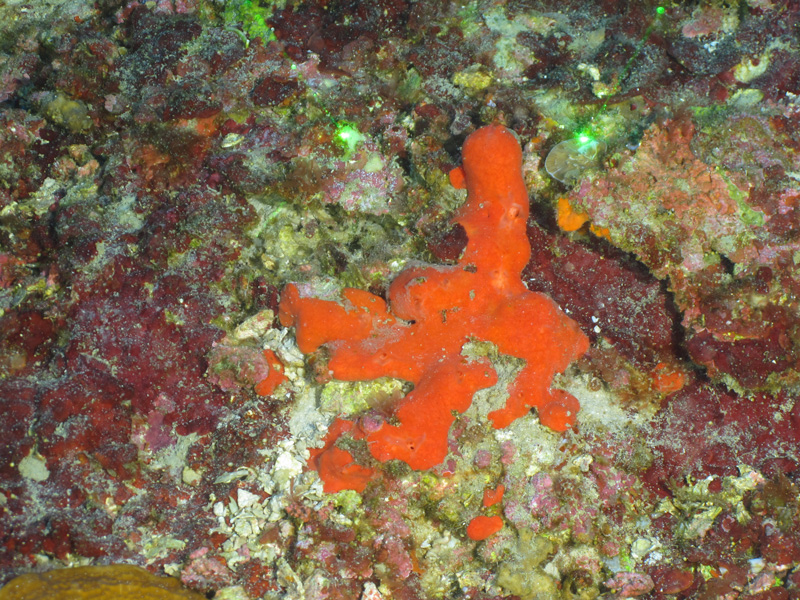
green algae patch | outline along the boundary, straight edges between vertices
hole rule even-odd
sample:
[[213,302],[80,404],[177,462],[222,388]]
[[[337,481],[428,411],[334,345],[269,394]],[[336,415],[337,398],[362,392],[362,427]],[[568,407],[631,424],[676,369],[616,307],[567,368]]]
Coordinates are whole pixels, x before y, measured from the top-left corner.
[[73,133],[87,133],[93,126],[93,122],[88,113],[88,109],[84,103],[79,101],[70,99],[60,94],[45,104],[44,111],[48,118],[57,125],[65,127]]
[[326,384],[321,392],[320,401],[320,411],[347,416],[360,413],[372,407],[387,403],[404,395],[404,381],[387,377],[369,381],[332,381]]

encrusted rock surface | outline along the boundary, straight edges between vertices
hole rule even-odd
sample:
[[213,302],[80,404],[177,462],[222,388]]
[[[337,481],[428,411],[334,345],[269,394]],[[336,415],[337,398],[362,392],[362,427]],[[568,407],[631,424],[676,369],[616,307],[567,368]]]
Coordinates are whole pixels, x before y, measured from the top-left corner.
[[[558,0],[491,2],[336,1],[50,0],[0,5],[0,490],[0,584],[20,574],[76,565],[134,563],[218,599],[488,598],[727,598],[783,600],[800,598],[800,378],[800,141],[799,5],[796,0],[672,3]],[[362,490],[327,494],[308,460],[338,418],[368,427],[395,419],[392,409],[413,387],[404,379],[343,382],[332,378],[325,349],[304,357],[291,330],[277,321],[281,289],[296,281],[330,300],[348,286],[384,298],[394,278],[417,262],[457,265],[470,236],[451,220],[466,197],[446,180],[468,135],[488,124],[504,125],[521,141],[531,257],[522,274],[528,291],[546,294],[580,327],[592,346],[552,383],[582,404],[575,428],[561,434],[541,426],[535,413],[495,430],[486,416],[503,405],[524,361],[484,340],[471,340],[461,352],[490,360],[499,384],[475,392],[469,409],[453,418],[444,461],[429,470],[412,470],[402,461],[375,462],[361,441],[342,438],[337,448],[378,473]],[[605,153],[577,164],[565,182],[550,177],[544,163],[552,148],[570,140],[603,142]],[[503,527],[479,541],[469,538],[468,523],[500,522]],[[484,493],[503,485],[502,501],[484,506]]]

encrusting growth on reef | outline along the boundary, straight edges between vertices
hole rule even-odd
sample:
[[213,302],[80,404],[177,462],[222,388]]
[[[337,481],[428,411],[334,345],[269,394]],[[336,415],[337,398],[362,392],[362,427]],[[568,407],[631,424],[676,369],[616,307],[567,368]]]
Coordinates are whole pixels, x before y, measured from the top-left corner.
[[371,455],[381,462],[399,458],[418,471],[440,464],[448,454],[448,433],[455,416],[469,408],[475,391],[495,384],[498,378],[488,359],[470,360],[462,356],[462,347],[471,340],[495,343],[499,352],[526,361],[508,391],[507,405],[488,414],[493,426],[500,429],[537,407],[541,423],[559,432],[573,426],[580,403],[569,393],[551,388],[552,378],[588,349],[588,340],[575,323],[548,296],[527,290],[520,277],[532,254],[525,228],[529,213],[527,192],[522,178],[520,146],[513,134],[503,126],[489,125],[468,136],[463,149],[463,165],[449,173],[452,185],[469,190],[467,200],[453,219],[465,229],[469,241],[457,264],[450,266],[420,265],[403,270],[390,285],[386,303],[381,297],[353,288],[342,289],[340,302],[302,296],[299,286],[290,283],[283,292],[279,314],[283,326],[295,326],[299,350],[309,354],[324,344],[330,352],[329,370],[339,380],[369,380],[386,376],[404,379],[414,384],[414,389],[393,406],[397,425],[384,423],[370,429],[339,419],[329,433],[324,447],[312,454],[312,464],[317,468],[328,492],[344,489],[364,490],[372,471],[354,463],[349,453],[335,446],[336,439],[347,431],[356,439],[366,439]]

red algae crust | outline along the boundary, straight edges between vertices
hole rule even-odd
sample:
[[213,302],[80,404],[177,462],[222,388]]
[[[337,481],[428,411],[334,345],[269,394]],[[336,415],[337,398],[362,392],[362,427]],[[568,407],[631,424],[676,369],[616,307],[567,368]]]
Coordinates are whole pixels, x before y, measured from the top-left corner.
[[[553,376],[587,351],[590,342],[580,329],[548,296],[527,290],[520,277],[532,254],[526,231],[529,212],[527,192],[521,175],[521,148],[511,131],[498,125],[482,127],[467,138],[463,150],[463,165],[450,173],[451,184],[468,190],[468,198],[453,220],[465,229],[469,241],[457,264],[448,266],[424,265],[410,267],[399,274],[389,287],[387,299],[353,288],[343,289],[340,302],[302,296],[299,286],[290,283],[283,292],[279,317],[284,326],[295,326],[299,349],[308,354],[325,345],[330,353],[329,369],[334,378],[350,381],[370,380],[386,376],[404,379],[414,384],[414,389],[392,407],[396,424],[385,423],[370,432],[351,433],[355,438],[365,437],[372,456],[382,462],[399,458],[418,471],[440,464],[448,453],[448,432],[457,414],[469,408],[475,391],[495,385],[498,377],[488,359],[468,360],[462,356],[463,345],[470,341],[493,342],[500,353],[522,359],[526,362],[509,388],[505,406],[488,414],[494,428],[503,428],[537,407],[541,423],[559,432],[573,426],[580,403],[570,394],[550,388]],[[363,470],[355,481],[348,481],[342,455],[336,455],[337,470],[319,469],[327,491],[364,488]],[[322,453],[336,450],[329,438]],[[317,452],[314,459],[319,465],[329,462]]]

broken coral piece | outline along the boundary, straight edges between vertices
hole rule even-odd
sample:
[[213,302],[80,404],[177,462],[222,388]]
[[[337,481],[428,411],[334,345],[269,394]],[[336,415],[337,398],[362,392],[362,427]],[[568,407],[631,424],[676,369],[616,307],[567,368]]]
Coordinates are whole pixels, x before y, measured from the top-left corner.
[[[525,364],[509,387],[505,406],[488,414],[494,428],[503,428],[537,407],[541,423],[559,432],[573,426],[580,403],[567,392],[550,389],[552,378],[588,349],[588,339],[574,322],[548,296],[527,290],[520,277],[532,254],[526,231],[529,210],[527,192],[522,178],[520,146],[512,132],[495,124],[479,129],[467,138],[463,151],[463,165],[450,173],[452,185],[469,190],[467,200],[453,219],[465,229],[469,241],[457,264],[451,266],[419,265],[403,270],[390,285],[387,302],[371,293],[350,288],[341,291],[342,302],[304,297],[299,286],[289,283],[282,295],[279,318],[284,326],[294,326],[301,351],[309,354],[325,344],[330,354],[328,366],[334,378],[351,381],[370,380],[386,376],[404,379],[414,384],[414,390],[394,405],[395,424],[385,423],[364,435],[371,455],[381,462],[399,458],[417,470],[431,468],[446,458],[448,431],[456,416],[469,407],[475,391],[496,384],[497,376],[488,360],[468,360],[460,354],[467,341],[493,342],[500,353],[523,359]],[[326,461],[350,461],[337,453],[344,452],[328,439],[322,451],[315,454],[316,467],[328,488],[339,487],[336,470],[324,468]]]
[[554,179],[570,185],[582,177],[586,171],[598,166],[600,159],[606,150],[606,143],[601,140],[576,138],[563,141],[553,147],[548,154],[545,160],[545,169]]

